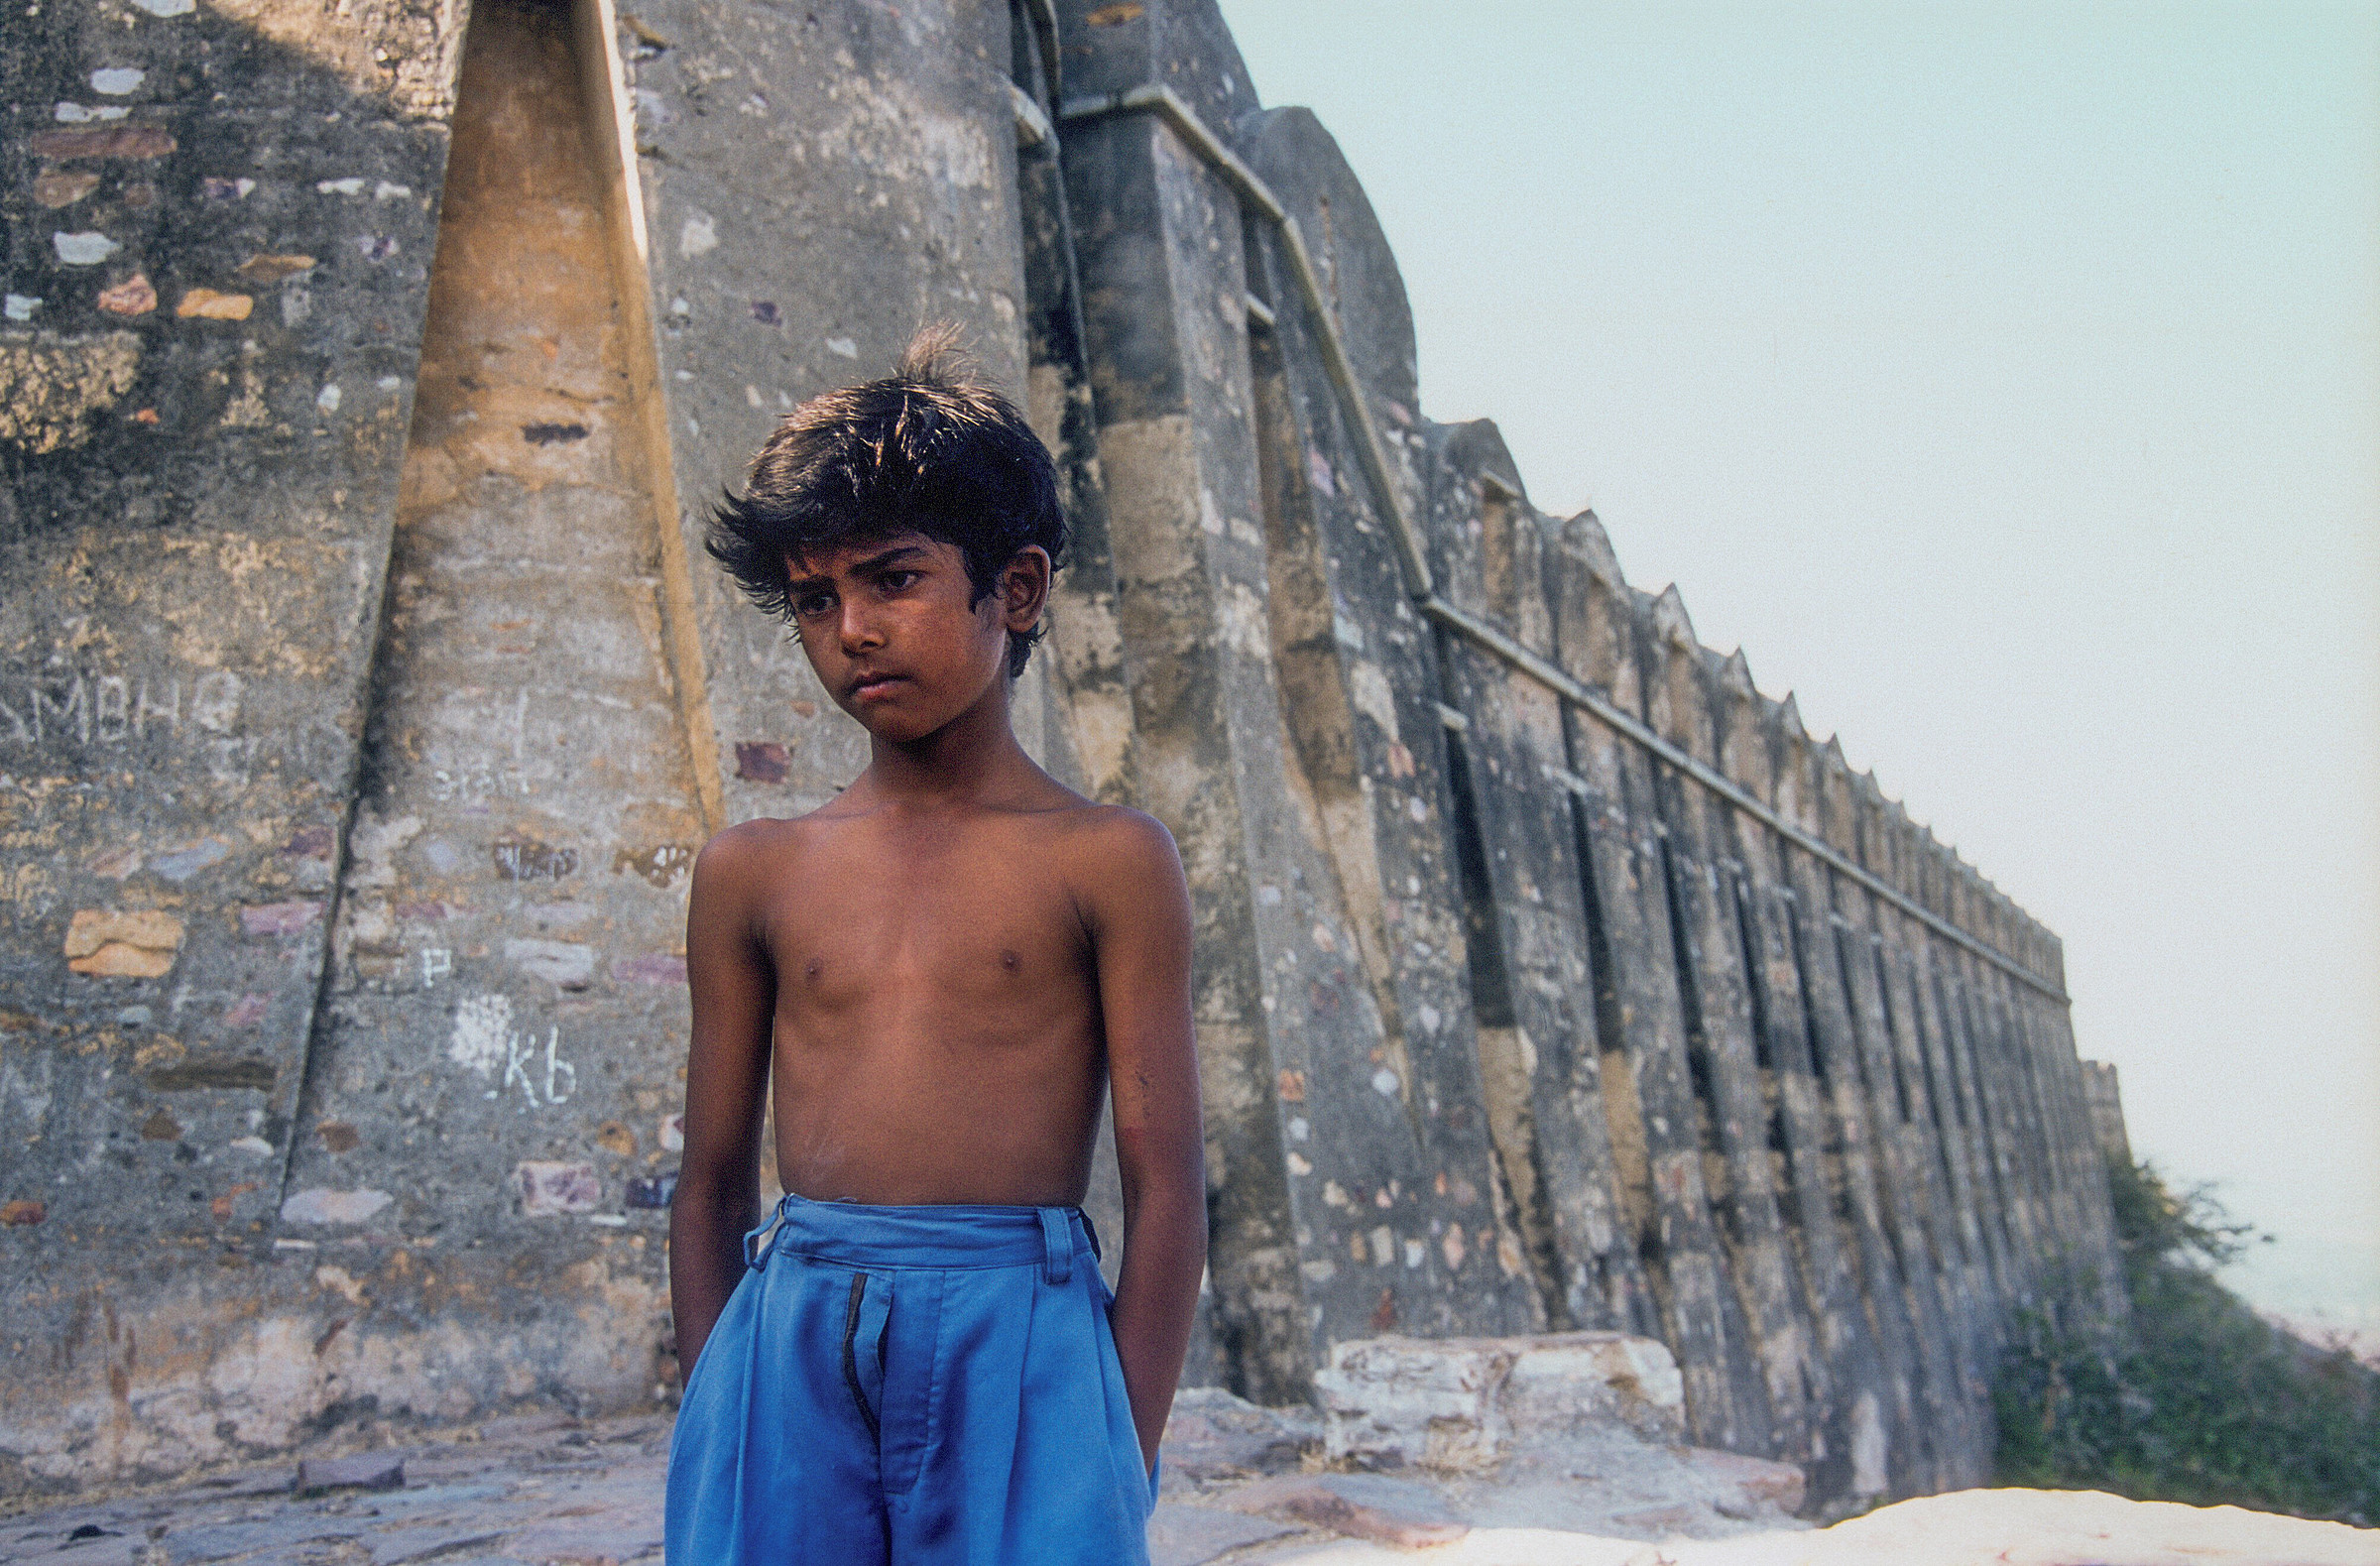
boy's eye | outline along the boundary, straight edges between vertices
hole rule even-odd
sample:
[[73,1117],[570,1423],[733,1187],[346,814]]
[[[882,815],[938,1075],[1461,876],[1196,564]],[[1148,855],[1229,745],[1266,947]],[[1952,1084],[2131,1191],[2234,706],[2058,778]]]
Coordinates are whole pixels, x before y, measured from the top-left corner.
[[794,609],[796,616],[810,617],[829,612],[833,606],[833,596],[827,593],[808,593],[800,596],[795,600]]
[[889,570],[880,575],[880,586],[888,591],[898,592],[913,584],[919,573],[912,570]]

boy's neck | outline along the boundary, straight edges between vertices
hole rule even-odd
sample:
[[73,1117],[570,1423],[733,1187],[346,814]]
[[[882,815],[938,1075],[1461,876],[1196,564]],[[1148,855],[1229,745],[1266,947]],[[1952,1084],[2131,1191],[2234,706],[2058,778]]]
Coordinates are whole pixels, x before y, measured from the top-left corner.
[[904,744],[871,735],[871,763],[847,792],[891,802],[934,807],[986,802],[1039,778],[1040,771],[1013,736],[1010,714],[1011,679],[1004,673],[997,676],[982,698],[934,733]]

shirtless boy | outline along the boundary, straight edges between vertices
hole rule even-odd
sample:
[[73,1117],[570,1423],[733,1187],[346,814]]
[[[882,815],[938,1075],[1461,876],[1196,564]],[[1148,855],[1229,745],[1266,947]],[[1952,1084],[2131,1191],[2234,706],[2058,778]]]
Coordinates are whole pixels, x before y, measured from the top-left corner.
[[[686,943],[693,1012],[682,1167],[671,1214],[671,1288],[679,1357],[690,1369],[669,1461],[666,1533],[671,1566],[1142,1563],[1156,1452],[1186,1348],[1207,1239],[1198,1087],[1189,999],[1190,907],[1172,838],[1146,814],[1088,802],[1034,766],[1010,730],[1010,687],[1031,652],[1065,537],[1049,459],[1012,405],[955,364],[948,333],[926,332],[892,377],[820,396],[790,415],[753,461],[747,493],[720,508],[710,548],[758,605],[788,620],[826,693],[869,732],[870,764],[831,803],[795,820],[749,820],[714,837],[694,867]],[[1111,1092],[1124,1200],[1123,1268],[1111,1297],[1082,1212],[1103,1091]],[[757,1165],[765,1108],[772,1108],[783,1202],[764,1221]]]

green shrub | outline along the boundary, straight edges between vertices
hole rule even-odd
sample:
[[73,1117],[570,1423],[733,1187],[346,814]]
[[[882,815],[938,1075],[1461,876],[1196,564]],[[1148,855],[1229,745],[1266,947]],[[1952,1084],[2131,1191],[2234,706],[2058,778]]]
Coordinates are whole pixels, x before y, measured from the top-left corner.
[[2380,1380],[2343,1350],[2320,1351],[2272,1328],[2214,1278],[2213,1267],[2236,1257],[2254,1239],[2248,1226],[2231,1221],[2203,1185],[2176,1192],[2150,1164],[2109,1160],[2109,1187],[2131,1305],[2129,1321],[2109,1326],[2080,1306],[2081,1287],[2051,1286],[2038,1307],[2017,1313],[1992,1394],[1999,1429],[1998,1483],[2046,1488],[2095,1488],[2142,1500],[2233,1505],[2368,1524],[2380,1515]]

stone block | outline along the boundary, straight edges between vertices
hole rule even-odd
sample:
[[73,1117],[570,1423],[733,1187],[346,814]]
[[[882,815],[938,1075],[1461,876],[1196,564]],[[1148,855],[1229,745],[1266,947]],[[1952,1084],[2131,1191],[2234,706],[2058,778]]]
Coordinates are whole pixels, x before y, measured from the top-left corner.
[[1247,1487],[1230,1498],[1235,1509],[1291,1519],[1348,1536],[1407,1549],[1452,1543],[1469,1531],[1469,1525],[1451,1513],[1435,1492],[1420,1484],[1372,1475],[1324,1474],[1273,1478]]
[[1178,1392],[1163,1436],[1162,1451],[1166,1475],[1197,1482],[1241,1479],[1283,1472],[1297,1467],[1308,1452],[1318,1451],[1322,1443],[1321,1419],[1308,1407],[1269,1408],[1253,1404],[1217,1387],[1191,1387]]
[[386,1453],[365,1453],[345,1457],[303,1460],[299,1464],[293,1488],[301,1494],[343,1489],[390,1491],[402,1489],[405,1481],[403,1456]]
[[[1796,1465],[1763,1460],[1718,1449],[1692,1446],[1677,1448],[1678,1456],[1699,1474],[1738,1494],[1746,1503],[1769,1505],[1789,1513],[1798,1511],[1805,1498],[1807,1483],[1805,1472]],[[1723,1512],[1728,1510],[1726,1496],[1715,1503]]]
[[1683,1428],[1683,1378],[1671,1352],[1656,1340],[1622,1333],[1593,1332],[1549,1336],[1532,1340],[1516,1358],[1500,1395],[1506,1424],[1524,1440],[1613,1419],[1647,1437],[1672,1438]]
[[72,973],[109,978],[158,978],[171,972],[185,931],[181,920],[160,910],[120,911],[83,908],[72,916],[62,945]]
[[653,1504],[603,1508],[584,1516],[550,1520],[505,1539],[502,1551],[506,1556],[536,1563],[617,1563],[659,1558],[663,1536],[660,1507],[655,1497]]
[[301,1224],[346,1224],[366,1222],[390,1206],[393,1199],[387,1192],[371,1189],[343,1190],[315,1187],[294,1192],[282,1205],[281,1215],[284,1222]]
[[1560,1436],[1592,1423],[1616,1423],[1658,1438],[1676,1439],[1684,1427],[1683,1384],[1675,1360],[1659,1342],[1617,1333],[1571,1333],[1522,1338],[1432,1340],[1384,1338],[1338,1345],[1315,1382],[1325,1416],[1325,1458],[1369,1467],[1417,1466],[1472,1473],[1490,1471],[1516,1447]]
[[633,1177],[628,1180],[626,1190],[626,1204],[630,1209],[647,1210],[666,1210],[672,1201],[677,1179],[677,1171],[671,1170],[657,1175]]
[[1690,1503],[1676,1503],[1614,1514],[1612,1521],[1631,1530],[1660,1534],[1673,1533],[1695,1522],[1701,1514],[1700,1508]]
[[1209,1506],[1160,1502],[1148,1521],[1147,1538],[1150,1566],[1201,1566],[1242,1548],[1294,1531],[1294,1525]]
[[518,1165],[517,1175],[525,1214],[544,1215],[593,1211],[601,1201],[602,1185],[590,1163],[525,1160]]

